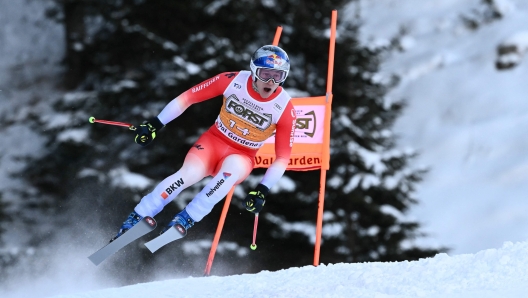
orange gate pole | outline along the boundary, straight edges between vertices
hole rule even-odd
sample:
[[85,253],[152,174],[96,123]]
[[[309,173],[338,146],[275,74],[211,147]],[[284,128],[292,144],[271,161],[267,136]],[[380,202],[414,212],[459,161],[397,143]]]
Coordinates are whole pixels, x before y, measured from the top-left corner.
[[209,276],[214,258],[215,254],[219,241],[225,220],[230,204],[232,197],[234,192],[235,186],[233,186],[226,197],[226,198],[217,229],[215,234],[210,252],[204,273],[204,276]]
[[282,30],[282,27],[280,26],[278,26],[276,32],[272,45],[277,46],[280,39],[281,34]]
[[326,177],[326,172],[329,166],[330,128],[331,124],[330,117],[331,117],[332,89],[335,45],[337,18],[337,10],[332,10],[331,27],[328,68],[327,80],[326,101],[325,118],[324,133],[321,171],[320,180],[320,188],[318,206],[318,211],[316,227],[316,237],[314,253],[314,266],[318,266],[320,257],[320,248],[321,242],[322,226],[324,207],[324,201]]

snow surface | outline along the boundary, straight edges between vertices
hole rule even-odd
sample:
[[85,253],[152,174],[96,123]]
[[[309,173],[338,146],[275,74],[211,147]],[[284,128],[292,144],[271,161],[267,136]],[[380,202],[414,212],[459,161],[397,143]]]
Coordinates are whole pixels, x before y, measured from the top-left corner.
[[450,256],[446,254],[439,254],[433,258],[422,259],[418,261],[361,263],[349,264],[333,264],[286,269],[274,272],[265,271],[255,274],[246,274],[223,277],[213,276],[209,277],[174,279],[81,293],[74,293],[55,296],[57,298],[89,298],[170,297],[224,297],[229,298],[246,297],[300,297],[304,298],[315,297],[351,297],[380,298],[397,297],[458,298],[477,297],[481,298],[512,297],[525,297],[528,290],[528,242],[506,242],[501,249],[489,249],[473,254]]

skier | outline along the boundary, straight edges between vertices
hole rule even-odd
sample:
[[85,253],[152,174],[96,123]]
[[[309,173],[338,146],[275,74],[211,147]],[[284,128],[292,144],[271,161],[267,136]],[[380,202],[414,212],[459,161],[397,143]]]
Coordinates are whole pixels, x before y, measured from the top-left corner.
[[276,158],[267,170],[259,185],[247,195],[243,202],[244,208],[253,213],[259,213],[264,205],[270,188],[281,178],[287,167],[291,152],[296,121],[295,111],[288,93],[281,87],[287,78],[290,68],[289,58],[284,50],[277,46],[267,45],[255,51],[250,60],[250,71],[228,72],[217,75],[189,89],[168,103],[159,115],[139,126],[135,140],[139,145],[146,146],[154,140],[159,130],[183,113],[191,105],[223,94],[223,104],[214,125],[201,135],[188,152],[181,168],[174,174],[166,178],[139,202],[122,225],[118,233],[111,241],[115,240],[146,216],[154,217],[184,189],[208,176],[213,177],[183,210],[174,216],[173,220],[163,229],[162,233],[175,226],[183,236],[187,235],[187,230],[209,213],[212,209],[229,191],[233,186],[240,183],[248,177],[254,165],[254,158],[258,150],[275,131],[275,146]]

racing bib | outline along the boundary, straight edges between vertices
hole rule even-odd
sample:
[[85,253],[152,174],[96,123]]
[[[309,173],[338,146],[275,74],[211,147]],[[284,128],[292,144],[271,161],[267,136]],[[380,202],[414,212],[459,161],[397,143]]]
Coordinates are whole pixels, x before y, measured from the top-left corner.
[[283,91],[274,99],[266,102],[260,102],[251,97],[246,89],[247,81],[251,75],[251,71],[241,71],[226,89],[223,94],[224,95],[223,104],[220,113],[215,122],[217,129],[230,139],[242,145],[253,149],[257,149],[261,147],[266,139],[273,135],[278,121],[290,99],[289,95]]

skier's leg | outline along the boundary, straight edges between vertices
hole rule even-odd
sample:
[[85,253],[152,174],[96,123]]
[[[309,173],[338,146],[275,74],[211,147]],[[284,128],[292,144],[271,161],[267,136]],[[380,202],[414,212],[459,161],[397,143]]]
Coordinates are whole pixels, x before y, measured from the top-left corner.
[[148,216],[153,217],[157,214],[184,189],[204,178],[206,169],[200,158],[193,154],[189,153],[186,157],[183,165],[176,173],[166,178],[150,193],[143,197],[139,204],[134,209],[123,223],[116,236],[113,237],[111,241],[115,240],[139,222],[143,217]]
[[150,193],[146,195],[134,209],[134,210],[125,221],[117,234],[113,239],[117,238],[133,226],[145,216],[153,217],[157,214],[184,189],[197,182],[214,172],[214,168],[221,153],[210,134],[204,133],[198,140],[189,151],[181,168],[174,174],[166,178]]
[[143,197],[139,204],[134,209],[135,212],[142,216],[148,216],[153,217],[157,214],[182,191],[186,188],[201,180],[206,176],[207,168],[200,157],[190,152],[186,157],[182,166],[176,173],[166,178],[156,186],[152,192]]
[[233,186],[243,181],[250,173],[253,167],[250,157],[238,154],[234,154],[228,156],[224,159],[218,172],[207,184],[194,198],[187,206],[185,209],[188,214],[193,220],[197,222],[203,219],[203,217],[210,213],[215,204],[225,197]]
[[180,170],[162,181],[151,193],[147,194],[135,208],[135,212],[142,216],[149,216],[153,217],[157,214],[183,190],[201,180],[205,177],[213,174],[216,165],[221,157],[222,151],[218,149],[219,147],[216,140],[211,133],[207,132],[203,134],[189,150],[186,156],[183,164]]

